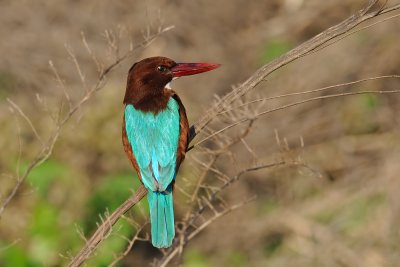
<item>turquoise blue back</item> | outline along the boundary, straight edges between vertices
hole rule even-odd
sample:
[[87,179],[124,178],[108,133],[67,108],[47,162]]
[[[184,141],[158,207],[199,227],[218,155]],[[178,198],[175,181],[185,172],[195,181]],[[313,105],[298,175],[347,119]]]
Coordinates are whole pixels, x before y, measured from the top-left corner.
[[156,115],[150,112],[145,112],[135,109],[133,105],[126,105],[125,110],[125,122],[127,136],[133,152],[139,167],[143,184],[148,190],[148,200],[150,208],[151,229],[152,235],[152,242],[155,247],[169,247],[172,243],[173,238],[175,234],[173,206],[171,182],[175,179],[176,173],[176,166],[177,150],[179,138],[179,106],[175,99],[170,98],[166,109],[160,112]]

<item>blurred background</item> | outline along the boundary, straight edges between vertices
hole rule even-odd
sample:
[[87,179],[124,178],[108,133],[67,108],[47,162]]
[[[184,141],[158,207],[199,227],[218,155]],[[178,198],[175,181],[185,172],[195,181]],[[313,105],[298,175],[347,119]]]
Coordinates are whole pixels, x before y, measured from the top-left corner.
[[[104,212],[113,210],[140,185],[124,153],[120,139],[126,76],[128,70],[133,63],[145,57],[160,55],[169,57],[178,62],[213,62],[222,64],[221,68],[212,72],[175,81],[173,85],[185,104],[190,122],[195,122],[214,101],[214,95],[223,95],[248,78],[257,68],[349,16],[367,2],[359,0],[333,1],[304,0],[258,1],[233,0],[174,1],[158,0],[136,1],[90,1],[68,0],[50,1],[0,0],[0,104],[0,190],[2,202],[15,184],[15,173],[23,171],[41,147],[30,128],[7,99],[12,100],[27,114],[43,139],[52,131],[60,104],[65,102],[64,95],[49,64],[50,59],[64,82],[65,88],[73,101],[79,100],[86,92],[69,51],[73,51],[89,86],[97,80],[96,66],[82,41],[82,32],[93,53],[105,64],[114,62],[104,32],[108,30],[120,35],[121,55],[132,45],[140,44],[146,31],[156,31],[158,27],[175,27],[159,36],[148,48],[139,51],[107,77],[107,83],[64,127],[50,159],[34,170],[0,218],[0,266],[63,266],[84,244],[80,231],[89,237]],[[397,94],[385,95],[364,94],[316,101],[269,114],[256,120],[246,142],[260,161],[273,163],[289,155],[301,159],[302,164],[283,166],[248,174],[224,192],[223,196],[234,203],[256,194],[258,199],[214,222],[184,249],[183,266],[195,267],[200,266],[397,266],[400,261],[400,176],[400,135],[399,130],[400,98]],[[319,52],[300,59],[270,76],[246,96],[247,100],[309,90],[331,85],[384,75],[400,74],[400,44],[399,19],[395,18],[356,33]],[[88,262],[86,266],[108,266],[115,256],[126,248],[127,241],[120,236],[132,236],[135,230],[124,220],[117,225],[117,230]],[[118,266],[145,266],[162,254],[145,242],[138,242]],[[386,78],[334,89],[329,93],[399,89],[400,79]],[[179,187],[185,187],[185,177],[197,178],[196,164],[189,153],[176,182]],[[220,162],[219,167],[226,170],[248,166],[253,162],[238,149],[235,153],[239,159],[236,167],[228,160]],[[303,96],[263,103],[256,108],[260,111],[301,100]],[[146,221],[147,201],[143,200],[130,214],[139,221]],[[177,192],[175,207],[178,220],[184,213],[184,197]],[[276,139],[277,133],[289,149],[283,152]],[[232,135],[241,131],[239,127],[231,130]],[[367,23],[383,20],[384,16]],[[399,3],[391,0],[388,5]]]

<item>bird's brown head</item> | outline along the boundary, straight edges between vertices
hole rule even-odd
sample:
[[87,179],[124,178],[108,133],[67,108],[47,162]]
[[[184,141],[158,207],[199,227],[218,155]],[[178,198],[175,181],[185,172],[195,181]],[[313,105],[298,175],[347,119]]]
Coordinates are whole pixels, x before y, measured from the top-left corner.
[[212,70],[219,67],[221,65],[206,63],[178,63],[166,57],[150,57],[133,64],[128,73],[127,86],[124,100],[124,104],[132,104],[138,109],[146,111],[151,111],[155,109],[159,109],[160,104],[169,92],[165,88],[173,79],[178,77],[196,74]]

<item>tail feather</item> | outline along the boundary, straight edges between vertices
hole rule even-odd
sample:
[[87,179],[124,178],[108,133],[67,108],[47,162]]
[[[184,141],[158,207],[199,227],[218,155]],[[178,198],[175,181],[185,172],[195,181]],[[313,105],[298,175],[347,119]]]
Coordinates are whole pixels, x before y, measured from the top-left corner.
[[172,192],[156,192],[149,190],[148,195],[148,199],[150,210],[151,231],[152,241],[153,246],[160,248],[166,248],[171,246],[173,239],[175,235],[174,218],[173,203]]

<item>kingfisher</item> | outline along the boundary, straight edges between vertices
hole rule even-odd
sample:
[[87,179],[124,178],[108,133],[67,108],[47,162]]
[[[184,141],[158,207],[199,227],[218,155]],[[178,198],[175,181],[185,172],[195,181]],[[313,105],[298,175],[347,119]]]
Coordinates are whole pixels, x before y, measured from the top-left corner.
[[173,190],[176,177],[179,167],[185,156],[188,144],[189,134],[189,125],[185,109],[178,95],[171,88],[171,81],[180,77],[197,74],[218,68],[220,64],[200,63],[178,63],[166,57],[150,57],[142,60],[132,65],[128,73],[126,90],[123,102],[125,106],[122,129],[122,140],[125,151],[141,182],[148,191],[148,199],[150,215],[152,246],[159,248],[171,247],[175,232],[173,202]]

